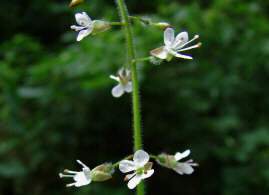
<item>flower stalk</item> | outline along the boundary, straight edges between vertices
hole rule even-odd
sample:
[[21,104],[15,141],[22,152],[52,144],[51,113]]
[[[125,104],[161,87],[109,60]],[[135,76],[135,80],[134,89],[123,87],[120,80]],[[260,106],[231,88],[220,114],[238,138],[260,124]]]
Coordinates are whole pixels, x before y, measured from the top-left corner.
[[[136,151],[142,149],[141,125],[140,107],[139,90],[137,74],[136,62],[134,61],[135,57],[135,50],[134,46],[132,33],[131,28],[131,26],[129,22],[128,11],[126,6],[124,0],[116,0],[116,4],[118,5],[120,14],[122,21],[125,25],[124,26],[127,45],[128,57],[128,63],[131,68],[132,84],[133,89],[132,96],[133,109],[134,135],[134,151]],[[144,189],[143,182],[139,182],[141,183],[137,186],[137,195],[144,195]]]
[[133,62],[138,62],[149,61],[150,59],[150,57],[147,57],[143,58],[138,58],[133,60]]

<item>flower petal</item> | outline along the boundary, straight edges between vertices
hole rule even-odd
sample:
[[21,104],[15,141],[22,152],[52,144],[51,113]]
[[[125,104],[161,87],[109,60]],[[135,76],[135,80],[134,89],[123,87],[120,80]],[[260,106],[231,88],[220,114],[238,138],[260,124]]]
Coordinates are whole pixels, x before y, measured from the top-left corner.
[[83,168],[83,172],[87,180],[91,180],[91,173],[90,169],[86,168]]
[[129,189],[133,189],[139,184],[142,179],[142,176],[140,175],[136,175],[131,179],[130,179],[127,185]]
[[184,153],[177,152],[174,157],[176,157],[174,158],[178,161],[181,160],[181,159],[186,157],[190,154],[190,150],[189,149],[183,152]]
[[113,76],[115,75],[110,75],[110,78],[119,82],[120,82],[120,81],[119,77]]
[[136,169],[135,164],[133,161],[127,160],[122,160],[119,165],[119,168],[121,172],[126,173],[132,171]]
[[174,29],[172,28],[167,28],[164,32],[164,41],[165,45],[171,47],[174,41]]
[[163,59],[163,60],[167,58],[168,54],[167,49],[166,51],[165,47],[160,47],[158,48],[157,48],[151,51],[151,55],[155,56],[156,58]]
[[80,172],[74,176],[74,180],[76,181],[75,186],[78,187],[89,184],[91,181],[91,179],[87,179],[84,173],[82,172]]
[[119,84],[112,89],[112,93],[113,97],[119,97],[124,93],[124,89],[122,85],[120,84]]
[[91,32],[91,29],[84,29],[86,30],[81,30],[78,35],[77,37],[77,41],[81,41],[84,37],[88,36]]
[[124,85],[124,90],[129,93],[132,92],[132,82],[129,81],[128,83]]
[[168,52],[174,56],[180,58],[187,59],[191,59],[189,60],[193,59],[191,56],[185,55],[178,53],[177,52],[172,50],[173,49],[169,49]]
[[136,168],[138,168],[142,167],[148,162],[150,158],[148,154],[147,152],[146,154],[146,152],[142,150],[139,150],[135,152],[133,159],[136,166]]
[[75,16],[76,20],[79,25],[86,26],[90,25],[92,22],[91,18],[88,16],[86,12],[81,12],[83,13],[76,13]]
[[192,174],[194,170],[188,163],[178,163],[178,166],[175,168],[172,169],[174,170],[178,173],[182,175],[183,174]]
[[146,171],[146,173],[144,172],[142,176],[142,179],[145,179],[151,176],[152,176],[153,172],[154,174],[154,169],[153,169]]
[[188,37],[188,32],[184,31],[182,32],[177,35],[173,44],[172,47],[176,50],[180,48],[187,42],[188,42],[189,38]]

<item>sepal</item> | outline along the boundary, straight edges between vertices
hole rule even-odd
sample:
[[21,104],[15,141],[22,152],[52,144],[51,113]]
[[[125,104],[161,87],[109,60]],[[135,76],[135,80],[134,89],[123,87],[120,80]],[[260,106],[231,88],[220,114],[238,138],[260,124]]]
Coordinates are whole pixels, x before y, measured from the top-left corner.
[[111,164],[103,164],[101,165],[100,165],[96,167],[91,171],[92,177],[92,181],[100,182],[108,180],[112,178],[112,173],[113,175],[114,170],[115,169],[111,168]]
[[92,35],[96,35],[97,34],[108,30],[111,29],[111,25],[107,22],[102,20],[94,20],[92,25],[93,25]]
[[160,158],[157,161],[159,164],[165,167],[172,169],[178,166],[178,163],[176,159],[173,155],[164,154],[160,154],[158,157]]
[[173,26],[168,23],[164,22],[161,22],[157,23],[151,23],[151,25],[156,27],[162,30],[165,30],[167,28],[173,28],[171,27]]

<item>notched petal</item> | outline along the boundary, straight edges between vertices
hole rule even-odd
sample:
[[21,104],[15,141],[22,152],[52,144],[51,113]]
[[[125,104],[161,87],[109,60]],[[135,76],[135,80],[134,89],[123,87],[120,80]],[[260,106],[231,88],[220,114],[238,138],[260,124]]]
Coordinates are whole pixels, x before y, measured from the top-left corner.
[[136,169],[135,167],[135,163],[133,161],[127,160],[122,160],[119,165],[119,168],[121,172],[126,173],[132,171]]
[[189,149],[183,152],[184,153],[177,152],[175,155],[175,159],[178,161],[186,157],[190,154],[190,150]]
[[174,41],[174,29],[172,28],[166,28],[166,30],[164,32],[164,41],[165,45],[170,47],[170,45],[171,47]]
[[113,97],[116,97],[117,98],[123,95],[124,91],[124,89],[122,85],[120,84],[119,84],[112,89],[112,93]]
[[144,166],[149,160],[150,158],[147,152],[146,152],[142,150],[139,150],[135,152],[133,159],[135,164],[136,164],[137,168]]
[[136,175],[131,179],[130,179],[127,185],[129,189],[133,189],[139,184],[142,179],[142,176],[138,175]]

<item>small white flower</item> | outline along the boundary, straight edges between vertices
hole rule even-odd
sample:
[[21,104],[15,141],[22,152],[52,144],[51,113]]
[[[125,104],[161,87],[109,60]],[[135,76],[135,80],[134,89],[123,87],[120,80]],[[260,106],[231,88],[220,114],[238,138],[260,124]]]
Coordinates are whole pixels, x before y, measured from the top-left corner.
[[[192,174],[194,170],[192,167],[193,166],[198,166],[198,164],[197,163],[193,163],[193,161],[191,158],[190,160],[183,162],[178,162],[178,163],[177,167],[176,167],[172,169],[174,170],[178,173],[182,175],[185,174]],[[174,155],[176,161],[180,161],[182,159],[186,157],[190,154],[190,150],[187,150],[182,153],[178,152]]]
[[91,172],[89,168],[79,160],[76,161],[83,166],[82,171],[79,172],[67,170],[68,169],[64,170],[65,173],[69,173],[71,175],[65,175],[61,173],[59,173],[60,178],[67,177],[71,177],[73,178],[75,182],[70,184],[67,184],[66,187],[70,187],[72,186],[79,187],[81,186],[90,184],[92,179],[91,178]]
[[174,29],[169,27],[164,31],[164,46],[158,48],[151,51],[151,54],[157,58],[169,61],[171,60],[173,56],[180,58],[189,59],[194,59],[190,56],[179,53],[180,52],[188,50],[195,48],[197,48],[201,46],[201,43],[196,44],[188,47],[183,48],[185,46],[191,42],[199,38],[199,35],[195,35],[190,41],[188,37],[188,32],[185,31],[181,32],[175,37],[174,33]]
[[88,36],[93,30],[93,22],[89,16],[88,16],[86,12],[81,12],[83,13],[76,13],[75,16],[77,23],[81,26],[73,25],[71,26],[71,30],[72,29],[76,31],[79,31],[79,33],[77,37],[77,41],[81,41],[84,37]]
[[124,92],[130,93],[131,91],[132,93],[132,82],[130,81],[131,79],[131,71],[127,69],[121,68],[118,72],[118,76],[110,75],[110,78],[117,81],[119,84],[115,86],[112,90],[112,95],[115,97],[119,97],[124,94]]
[[190,154],[190,150],[187,150],[182,153],[178,152],[174,155],[170,155],[164,154],[159,155],[160,158],[161,159],[156,161],[161,165],[172,169],[178,173],[182,175],[185,174],[192,174],[194,170],[192,166],[198,166],[198,164],[197,163],[193,163],[193,160],[191,159],[187,161],[183,162],[177,162],[184,158],[188,156]]
[[147,161],[150,159],[149,154],[142,150],[139,150],[135,152],[133,159],[133,161],[129,160],[122,160],[119,165],[119,168],[121,172],[125,173],[129,172],[134,171],[134,173],[126,175],[125,180],[129,180],[128,184],[127,185],[129,189],[133,189],[140,183],[142,179],[145,179],[151,176],[154,172],[154,170],[150,168],[152,167],[152,163]]

